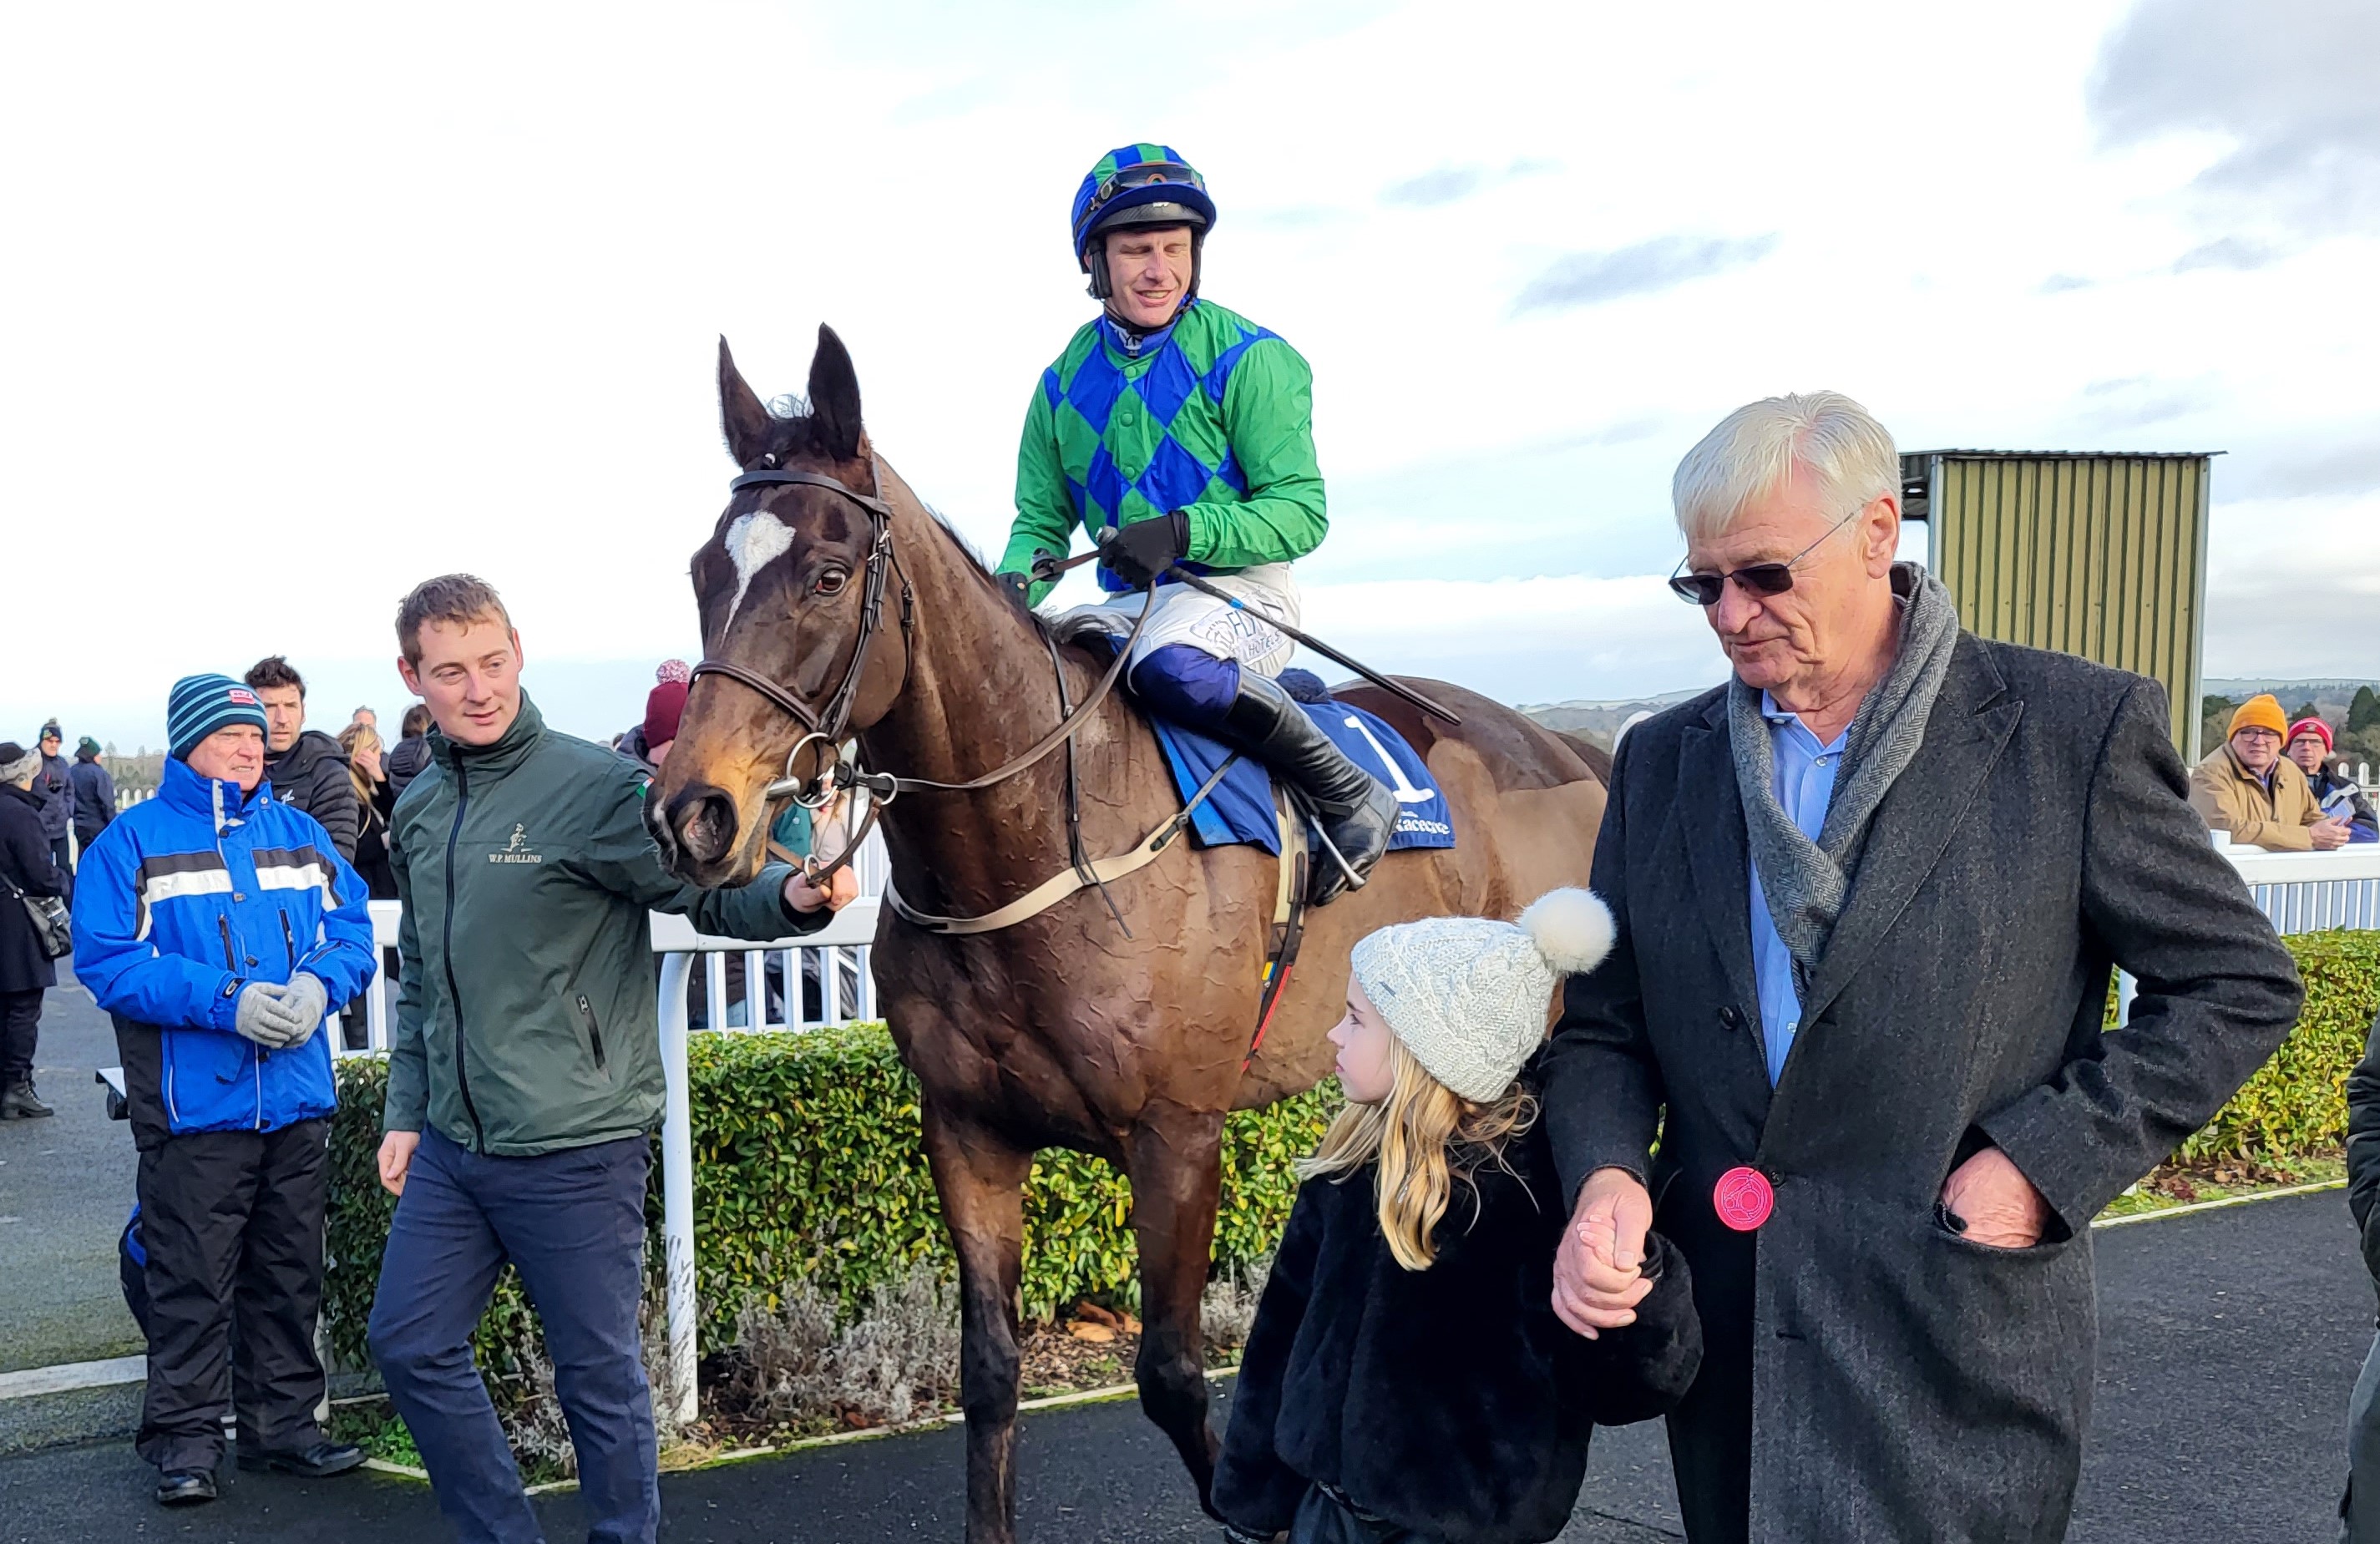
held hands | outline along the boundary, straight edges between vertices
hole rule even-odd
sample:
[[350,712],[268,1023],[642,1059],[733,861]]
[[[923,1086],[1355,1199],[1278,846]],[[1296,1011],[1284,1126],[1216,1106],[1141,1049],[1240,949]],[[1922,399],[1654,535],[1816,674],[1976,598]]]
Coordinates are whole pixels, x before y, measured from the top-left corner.
[[1996,1148],[1986,1148],[1963,1162],[1948,1177],[1940,1199],[1947,1211],[1965,1224],[1961,1235],[1969,1241],[1991,1247],[2011,1249],[2030,1247],[2039,1243],[2052,1213],[2048,1205],[2017,1166]]
[[1645,1240],[1653,1217],[1652,1200],[1642,1184],[1622,1169],[1597,1170],[1582,1187],[1574,1212],[1557,1254],[1554,1269],[1553,1307],[1565,1324],[1587,1339],[1597,1339],[1602,1330],[1621,1328],[1634,1321],[1636,1306],[1651,1292],[1654,1283],[1642,1274]]
[[241,991],[236,1007],[235,1032],[267,1050],[293,1049],[306,1043],[321,1025],[327,1006],[327,991],[319,979],[302,971],[288,983],[251,982]]
[[420,1140],[419,1132],[392,1131],[385,1134],[378,1154],[378,1173],[380,1184],[394,1196],[402,1196],[412,1159]]

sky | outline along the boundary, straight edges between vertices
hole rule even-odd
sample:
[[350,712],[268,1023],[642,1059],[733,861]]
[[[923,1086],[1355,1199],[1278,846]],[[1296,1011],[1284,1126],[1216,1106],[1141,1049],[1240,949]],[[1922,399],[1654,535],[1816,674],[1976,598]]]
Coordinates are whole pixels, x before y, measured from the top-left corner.
[[2216,451],[2206,675],[2380,677],[2380,10],[2360,0],[2019,0],[1996,6],[1210,2],[1139,43],[1105,5],[879,5],[14,6],[0,16],[0,544],[19,615],[0,670],[0,739],[51,715],[123,746],[158,741],[170,680],[283,651],[310,676],[316,726],[335,729],[358,700],[399,711],[391,619],[416,579],[464,568],[496,583],[522,629],[530,687],[565,729],[608,733],[638,719],[655,660],[698,651],[686,564],[727,495],[711,370],[722,334],[762,395],[799,390],[821,321],[850,346],[880,451],[979,549],[1003,544],[1018,427],[1041,370],[1091,310],[1063,235],[1075,183],[1111,145],[1170,142],[1203,169],[1220,206],[1204,292],[1285,336],[1311,361],[1332,536],[1300,569],[1310,628],[1381,667],[1451,678],[1514,702],[1633,697],[1716,682],[1724,664],[1699,615],[1660,586],[1682,550],[1667,501],[1675,461],[1719,416],[1754,396],[1828,386],[1860,398],[1905,447]]

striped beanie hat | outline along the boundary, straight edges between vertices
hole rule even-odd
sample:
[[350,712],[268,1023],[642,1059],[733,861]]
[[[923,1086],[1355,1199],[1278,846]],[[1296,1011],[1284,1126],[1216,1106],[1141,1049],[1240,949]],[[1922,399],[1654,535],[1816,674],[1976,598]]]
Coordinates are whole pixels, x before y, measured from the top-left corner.
[[260,699],[253,690],[237,679],[217,673],[188,675],[176,682],[169,694],[167,733],[170,756],[184,761],[201,741],[220,729],[239,724],[251,724],[262,734],[269,726]]

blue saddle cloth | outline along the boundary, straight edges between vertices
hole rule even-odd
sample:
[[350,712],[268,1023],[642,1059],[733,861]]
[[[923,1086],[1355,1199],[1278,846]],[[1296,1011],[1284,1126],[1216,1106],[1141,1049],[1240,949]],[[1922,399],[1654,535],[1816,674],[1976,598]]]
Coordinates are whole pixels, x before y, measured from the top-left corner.
[[[1449,804],[1424,764],[1402,735],[1378,717],[1348,704],[1328,700],[1300,703],[1328,736],[1356,762],[1396,792],[1402,809],[1389,850],[1451,847],[1456,844]],[[1269,771],[1250,759],[1241,757],[1205,802],[1192,813],[1192,836],[1198,846],[1254,844],[1277,857],[1281,845]],[[1222,743],[1152,716],[1151,723],[1171,766],[1182,798],[1190,799],[1232,753]]]

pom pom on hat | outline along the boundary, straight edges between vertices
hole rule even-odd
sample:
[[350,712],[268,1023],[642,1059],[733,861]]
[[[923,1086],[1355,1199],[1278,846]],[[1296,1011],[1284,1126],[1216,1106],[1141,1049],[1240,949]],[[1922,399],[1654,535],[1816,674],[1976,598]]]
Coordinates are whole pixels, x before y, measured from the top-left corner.
[[1524,910],[1517,922],[1557,973],[1582,974],[1593,971],[1609,954],[1616,939],[1616,925],[1607,905],[1589,890],[1568,888],[1552,891]]
[[1582,889],[1552,891],[1524,910],[1518,925],[1479,918],[1435,918],[1380,929],[1357,942],[1351,960],[1354,979],[1397,1038],[1437,1080],[1463,1099],[1484,1104],[1501,1097],[1545,1037],[1553,991],[1563,975],[1585,973],[1601,963],[1612,948],[1617,929],[1602,900]]
[[691,680],[691,668],[684,660],[674,658],[662,663],[656,669],[656,683],[670,683],[689,684]]

